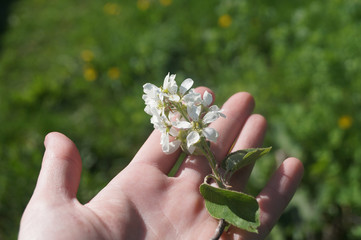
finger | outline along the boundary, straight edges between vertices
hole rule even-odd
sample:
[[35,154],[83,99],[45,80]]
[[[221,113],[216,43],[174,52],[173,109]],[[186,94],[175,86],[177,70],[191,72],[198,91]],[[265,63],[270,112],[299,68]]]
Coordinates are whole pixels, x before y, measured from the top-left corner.
[[271,230],[292,198],[295,192],[301,181],[303,174],[304,169],[302,163],[298,159],[294,158],[289,158],[284,161],[270,180],[265,188],[261,192],[257,197],[260,206],[261,212],[261,226],[258,231],[265,237]]
[[[222,108],[226,118],[219,118],[216,122],[212,123],[211,127],[217,129],[219,136],[216,143],[211,147],[217,160],[221,161],[231,147],[236,138],[239,134],[246,120],[254,109],[254,101],[252,96],[248,93],[242,92],[244,93],[238,93],[229,98]],[[205,176],[210,173],[210,168],[206,159],[204,158],[195,157],[191,156],[181,167],[178,173],[178,176],[184,178],[193,179],[198,182],[201,182]]]
[[[242,149],[259,147],[262,145],[267,127],[267,123],[265,118],[261,115],[253,114],[247,120],[232,150],[234,152]],[[230,184],[232,188],[239,191],[243,190],[252,171],[254,164],[249,165],[243,168],[233,175]]]
[[52,200],[56,201],[61,200],[75,198],[79,186],[81,171],[81,159],[78,150],[73,142],[63,134],[53,132],[48,134],[45,139],[44,144],[46,149],[44,155],[41,169],[35,191],[33,196],[46,198],[48,200]]
[[221,118],[212,125],[219,133],[219,138],[217,139],[217,143],[212,146],[213,151],[217,160],[222,161],[224,157],[228,153],[236,138],[240,135],[244,125],[248,118],[251,114],[254,108],[255,104],[254,99],[249,93],[245,92],[241,92],[234,95],[225,103],[223,107],[226,118]]
[[[175,152],[171,154],[165,154],[162,150],[160,142],[161,138],[161,134],[158,130],[154,130],[146,141],[140,149],[130,164],[135,165],[133,164],[144,163],[153,166],[157,168],[165,174],[168,174],[174,165],[178,158],[181,152],[180,148]],[[213,95],[212,91],[205,87],[199,87],[194,90],[202,94],[206,91],[210,92]]]
[[294,158],[289,158],[284,161],[269,181],[265,188],[261,192],[257,197],[258,202],[260,207],[260,220],[261,224],[259,228],[258,227],[259,234],[247,233],[243,233],[242,235],[244,239],[264,239],[269,233],[279,218],[293,196],[302,178],[304,169],[302,163],[298,159]]

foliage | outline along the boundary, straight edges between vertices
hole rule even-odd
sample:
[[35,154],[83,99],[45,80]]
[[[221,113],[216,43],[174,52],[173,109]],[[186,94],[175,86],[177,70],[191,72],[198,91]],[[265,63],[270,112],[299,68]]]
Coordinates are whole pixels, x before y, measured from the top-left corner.
[[250,91],[257,101],[256,111],[268,119],[269,127],[265,145],[273,147],[274,156],[267,156],[256,165],[247,190],[256,194],[265,183],[277,164],[286,156],[297,156],[303,161],[306,169],[301,188],[271,235],[271,239],[357,239],[361,237],[361,155],[359,127],[361,120],[361,55],[361,2],[356,0],[296,1],[225,0],[221,1],[160,0],[114,1],[19,0],[14,3],[8,19],[8,30],[2,35],[0,58],[0,121],[2,125],[0,132],[0,238],[15,239],[21,214],[31,196],[41,164],[43,137],[50,131],[60,131],[69,136],[79,147],[85,165],[78,197],[85,203],[129,162],[151,130],[148,118],[143,112],[142,85],[146,82],[155,82],[160,85],[166,72],[176,73],[181,78],[191,77],[199,84],[207,85],[217,93],[217,105],[237,91]]
[[210,184],[204,183],[200,185],[200,192],[205,200],[205,205],[210,214],[215,218],[220,219],[224,219],[226,222],[246,231],[258,233],[257,227],[260,225],[259,212],[259,204],[255,198],[244,193],[225,189],[211,186]]
[[222,162],[221,166],[225,171],[224,175],[227,180],[237,171],[246,166],[252,164],[254,164],[258,158],[259,158],[270,151],[272,147],[267,147],[269,148],[258,148],[244,149],[233,152],[226,156],[226,157]]

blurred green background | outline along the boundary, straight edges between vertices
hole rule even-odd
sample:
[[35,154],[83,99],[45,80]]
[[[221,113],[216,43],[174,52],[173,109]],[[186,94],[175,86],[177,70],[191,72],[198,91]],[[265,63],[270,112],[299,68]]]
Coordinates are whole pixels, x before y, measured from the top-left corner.
[[152,130],[149,118],[143,111],[142,86],[146,81],[161,85],[164,76],[169,72],[177,74],[178,83],[187,77],[193,78],[196,84],[210,87],[217,95],[216,103],[220,105],[232,94],[239,91],[248,91],[255,97],[257,104],[255,111],[265,116],[270,124],[264,146],[273,146],[272,153],[257,163],[248,191],[256,195],[280,162],[287,156],[296,156],[304,162],[305,176],[298,192],[268,239],[361,239],[361,140],[360,135],[361,107],[361,0],[296,0],[292,1],[248,0],[199,1],[181,0],[94,1],[74,0],[19,0],[3,2],[1,7],[0,70],[0,239],[16,239],[21,215],[33,191],[41,164],[44,136],[50,131],[59,131],[70,137],[80,150],[84,165],[78,198],[86,203],[116,174],[125,167]]

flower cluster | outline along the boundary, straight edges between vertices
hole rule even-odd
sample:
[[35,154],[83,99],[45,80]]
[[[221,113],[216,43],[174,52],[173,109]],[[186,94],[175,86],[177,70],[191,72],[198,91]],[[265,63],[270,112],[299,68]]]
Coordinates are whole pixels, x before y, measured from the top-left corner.
[[207,126],[220,117],[226,117],[216,105],[211,105],[213,101],[213,97],[209,92],[205,91],[203,95],[192,90],[193,80],[189,78],[185,79],[178,88],[174,74],[171,75],[168,73],[164,80],[163,87],[158,87],[147,82],[143,87],[144,91],[143,99],[146,105],[145,112],[151,116],[151,122],[161,133],[161,143],[163,152],[169,154],[175,152],[180,146],[186,152],[190,154],[195,154],[198,147],[207,140],[209,141],[216,142],[219,133],[214,129]]

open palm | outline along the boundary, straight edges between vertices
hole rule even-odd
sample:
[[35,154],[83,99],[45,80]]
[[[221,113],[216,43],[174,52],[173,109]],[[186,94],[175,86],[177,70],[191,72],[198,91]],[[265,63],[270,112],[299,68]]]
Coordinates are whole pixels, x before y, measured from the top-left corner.
[[[164,154],[159,143],[160,135],[159,131],[154,131],[127,167],[122,171],[101,191],[88,203],[81,205],[76,198],[81,172],[81,161],[79,153],[72,141],[60,133],[50,133],[45,140],[46,149],[40,174],[34,193],[23,215],[18,239],[211,239],[219,222],[210,216],[204,206],[204,202],[199,192],[199,185],[203,182],[203,178],[211,171],[206,160],[201,157],[189,156],[182,165],[175,177],[168,177],[167,175],[179,156],[180,151],[169,155]],[[262,116],[252,113],[254,105],[253,97],[246,93],[239,93],[232,96],[223,106],[227,118],[218,120],[211,125],[220,133],[217,143],[212,145],[212,149],[217,159],[221,160],[228,152],[235,142],[232,152],[244,148],[261,146],[266,128],[266,121]],[[299,160],[291,158],[284,161],[257,198],[261,208],[259,234],[245,232],[232,228],[222,235],[222,239],[263,239],[270,231],[293,195],[302,177],[303,167]],[[238,190],[243,190],[253,166],[249,166],[239,172],[233,185]]]

